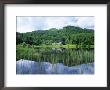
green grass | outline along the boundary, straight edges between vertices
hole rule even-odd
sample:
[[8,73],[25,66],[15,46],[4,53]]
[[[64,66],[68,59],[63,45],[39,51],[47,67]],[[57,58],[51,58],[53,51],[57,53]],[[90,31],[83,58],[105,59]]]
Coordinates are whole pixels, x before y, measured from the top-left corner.
[[[68,45],[45,45],[35,46],[33,47],[44,48],[76,48],[76,45],[66,44]],[[94,48],[94,45],[91,45],[90,48]]]

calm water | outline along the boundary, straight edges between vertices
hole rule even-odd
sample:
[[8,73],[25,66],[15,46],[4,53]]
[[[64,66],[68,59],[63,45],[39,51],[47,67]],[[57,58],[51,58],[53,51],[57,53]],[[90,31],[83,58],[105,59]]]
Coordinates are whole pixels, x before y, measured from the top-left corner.
[[61,63],[52,64],[48,62],[38,62],[27,60],[22,60],[24,59],[17,61],[16,64],[16,74],[94,74],[94,63],[83,64],[75,66],[70,66],[72,67],[66,66]]
[[23,59],[28,60],[30,60],[38,62],[49,62],[53,64],[57,63],[61,63],[65,65],[66,66],[73,66],[81,64],[91,63],[94,62],[94,49],[88,49],[90,50],[85,49],[75,50],[77,49],[73,49],[67,48],[69,49],[61,48],[31,48],[27,50],[23,49],[17,50],[17,60]]
[[94,49],[88,49],[90,50],[84,49],[73,49],[67,48],[69,49],[61,48],[21,48],[17,49],[17,59],[18,61],[16,63],[16,73],[19,74],[94,74]]

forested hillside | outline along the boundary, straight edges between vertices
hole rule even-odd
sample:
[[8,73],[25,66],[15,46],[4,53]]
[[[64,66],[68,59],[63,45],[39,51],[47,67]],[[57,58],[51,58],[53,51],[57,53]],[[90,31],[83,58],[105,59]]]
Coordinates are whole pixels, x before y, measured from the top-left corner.
[[71,26],[66,26],[61,29],[52,28],[48,30],[36,30],[32,32],[21,33],[17,32],[16,35],[17,35],[16,42],[17,46],[19,44],[26,43],[24,44],[37,45],[52,45],[53,43],[57,43],[61,42],[63,46],[64,45],[70,44],[72,45],[76,45],[78,48],[78,45],[82,45],[80,46],[84,47],[88,45],[89,48],[91,46],[89,45],[94,45],[94,30],[90,29],[83,29],[79,27]]

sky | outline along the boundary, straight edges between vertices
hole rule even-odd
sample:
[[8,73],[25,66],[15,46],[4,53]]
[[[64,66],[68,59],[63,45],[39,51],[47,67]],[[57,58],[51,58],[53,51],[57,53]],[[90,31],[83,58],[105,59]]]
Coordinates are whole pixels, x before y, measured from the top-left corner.
[[94,29],[94,17],[90,16],[86,17],[88,16],[83,17],[85,16],[81,17],[80,15],[80,17],[70,16],[63,16],[65,17],[59,16],[53,16],[49,17],[45,16],[33,16],[35,17],[31,16],[32,17],[28,16],[17,16],[17,32],[23,33],[26,32],[31,32],[37,30],[47,30],[51,28],[55,28],[60,29],[64,27],[65,26],[71,25],[72,26],[78,26],[82,28],[93,29]]

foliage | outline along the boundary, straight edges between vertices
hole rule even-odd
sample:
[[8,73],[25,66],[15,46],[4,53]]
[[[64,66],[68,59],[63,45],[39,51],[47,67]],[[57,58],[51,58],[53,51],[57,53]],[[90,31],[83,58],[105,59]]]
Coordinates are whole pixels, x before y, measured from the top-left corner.
[[55,43],[62,42],[63,45],[71,44],[75,45],[73,44],[76,44],[76,48],[80,48],[79,47],[83,48],[87,47],[85,48],[90,48],[90,45],[94,45],[94,30],[88,29],[83,29],[79,27],[71,26],[66,26],[61,29],[58,29],[54,28],[47,30],[39,30],[31,32],[23,33],[18,33],[17,31],[17,36],[16,40],[17,39],[16,43],[17,45],[22,43],[25,42],[26,44],[35,45],[41,45],[43,44],[48,45],[52,45],[52,43]]

